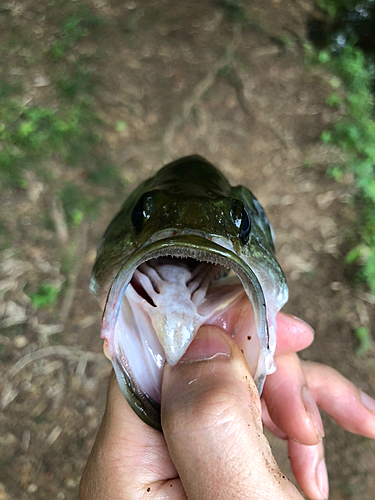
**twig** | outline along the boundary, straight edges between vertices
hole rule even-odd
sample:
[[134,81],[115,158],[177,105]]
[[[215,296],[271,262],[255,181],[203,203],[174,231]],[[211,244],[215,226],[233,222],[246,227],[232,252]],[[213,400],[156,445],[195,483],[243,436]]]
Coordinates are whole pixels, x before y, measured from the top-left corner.
[[82,356],[86,356],[88,361],[99,362],[103,360],[103,355],[89,351],[80,350],[72,346],[66,346],[57,345],[46,347],[28,354],[15,363],[9,370],[5,376],[6,378],[11,379],[21,370],[30,363],[42,358],[53,355],[65,358],[79,358]]
[[51,432],[47,438],[46,441],[46,443],[50,446],[57,440],[61,433],[63,429],[59,426],[56,426]]
[[355,299],[355,304],[361,325],[364,326],[368,326],[370,321],[369,315],[366,307],[364,303],[357,299],[356,301]]
[[19,372],[29,364],[45,357],[50,356],[57,356],[70,359],[80,359],[83,355],[87,361],[100,362],[104,362],[103,355],[87,351],[80,350],[75,347],[63,346],[49,346],[28,354],[15,363],[4,376],[5,381],[0,403],[0,407],[3,409],[16,398],[17,393],[13,388],[11,381],[15,376]]
[[31,435],[31,433],[29,430],[25,430],[23,434],[21,444],[21,448],[23,451],[27,451],[29,447]]
[[76,370],[75,375],[81,378],[83,377],[87,366],[88,359],[87,354],[85,354],[80,357]]
[[58,198],[54,197],[52,201],[52,207],[51,214],[54,222],[57,235],[61,243],[65,244],[68,240],[69,235],[68,234],[68,229],[63,208],[61,202]]
[[363,300],[373,305],[375,304],[375,295],[365,292],[361,292],[357,294],[358,297]]

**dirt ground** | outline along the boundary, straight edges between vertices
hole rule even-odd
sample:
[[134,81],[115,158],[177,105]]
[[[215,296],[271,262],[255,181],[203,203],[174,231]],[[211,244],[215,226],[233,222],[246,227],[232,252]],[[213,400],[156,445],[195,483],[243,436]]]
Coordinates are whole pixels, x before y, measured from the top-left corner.
[[[304,62],[303,44],[307,17],[314,11],[314,3],[307,0],[272,0],[242,2],[150,0],[94,0],[83,2],[106,21],[103,28],[77,42],[70,57],[86,54],[96,54],[93,70],[99,81],[92,101],[101,119],[102,148],[106,148],[126,185],[121,198],[113,191],[111,201],[102,206],[94,222],[83,221],[79,229],[71,229],[64,236],[63,214],[54,208],[53,191],[62,178],[82,183],[83,179],[55,158],[50,168],[57,173],[51,183],[29,171],[27,189],[18,190],[3,189],[1,213],[11,232],[12,245],[0,253],[1,349],[0,500],[66,500],[76,498],[80,477],[101,421],[111,366],[101,353],[100,311],[88,288],[97,243],[114,213],[133,186],[167,162],[197,152],[221,168],[232,184],[243,183],[256,194],[273,224],[276,235],[277,255],[289,283],[290,299],[285,310],[306,319],[316,330],[316,342],[301,356],[333,366],[369,394],[375,395],[374,349],[361,356],[356,355],[357,342],[352,332],[361,324],[369,326],[375,315],[371,299],[361,288],[354,287],[344,259],[353,218],[353,182],[349,175],[340,184],[326,176],[327,166],[341,162],[340,152],[319,143],[319,136],[338,116],[323,103],[330,92],[330,75]],[[332,500],[369,500],[375,497],[375,442],[345,432],[323,415],[326,431],[325,445]],[[6,2],[6,10],[0,14],[3,42],[16,28],[28,39],[28,50],[37,54],[52,42],[65,9],[60,2]],[[37,104],[60,105],[48,80],[51,67],[41,59],[30,65],[19,54],[8,52],[4,64],[9,71],[19,71],[25,83],[25,97]],[[43,280],[66,285],[54,308],[34,310],[29,301],[27,290]],[[270,440],[282,469],[291,477],[284,444]],[[72,249],[72,266],[65,272],[61,263],[62,251]],[[45,226],[44,213],[49,212],[56,225]],[[35,86],[35,78],[45,78],[46,85]]]

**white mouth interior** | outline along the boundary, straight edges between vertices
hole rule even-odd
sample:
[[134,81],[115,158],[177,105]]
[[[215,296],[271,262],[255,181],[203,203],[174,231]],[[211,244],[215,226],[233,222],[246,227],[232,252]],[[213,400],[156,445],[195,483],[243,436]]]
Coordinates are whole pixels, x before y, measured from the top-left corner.
[[233,272],[215,264],[171,257],[161,257],[141,264],[134,273],[125,293],[114,331],[114,349],[125,368],[131,372],[134,383],[143,392],[147,393],[155,402],[160,403],[160,391],[162,371],[165,360],[171,365],[177,364],[194,338],[201,325],[216,325],[227,331],[229,335],[233,336],[243,352],[253,377],[256,373],[260,351],[260,345],[255,326],[253,309],[238,277]]

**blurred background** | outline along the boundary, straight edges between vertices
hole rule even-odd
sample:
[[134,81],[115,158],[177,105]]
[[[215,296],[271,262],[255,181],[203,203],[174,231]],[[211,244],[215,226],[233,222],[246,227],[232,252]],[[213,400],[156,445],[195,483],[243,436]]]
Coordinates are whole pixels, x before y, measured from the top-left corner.
[[[374,1],[312,0],[216,0],[176,2],[172,0],[18,0],[0,3],[0,329],[1,410],[0,421],[0,500],[64,500],[76,498],[79,481],[103,414],[110,366],[102,354],[99,307],[89,292],[90,275],[98,242],[111,218],[134,186],[169,161],[196,152],[221,168],[232,184],[244,184],[255,193],[275,228],[277,255],[289,283],[290,299],[285,309],[309,322],[316,329],[316,341],[301,357],[332,365],[370,395],[375,396],[374,348],[371,336],[375,299],[375,126],[373,109]],[[375,442],[346,433],[324,416],[326,455],[333,500],[373,500],[375,487]],[[291,478],[284,442],[270,441],[283,471]]]

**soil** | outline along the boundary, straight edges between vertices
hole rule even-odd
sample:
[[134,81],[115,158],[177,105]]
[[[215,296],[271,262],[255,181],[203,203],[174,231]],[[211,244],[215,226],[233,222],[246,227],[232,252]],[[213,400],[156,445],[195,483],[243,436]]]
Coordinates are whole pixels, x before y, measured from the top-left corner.
[[[97,54],[94,71],[100,81],[92,101],[101,118],[102,148],[106,148],[127,184],[123,198],[135,185],[169,161],[197,152],[221,168],[232,184],[244,184],[256,194],[275,228],[277,256],[289,282],[290,298],[285,310],[306,319],[316,330],[316,341],[301,357],[328,364],[341,372],[368,394],[375,395],[374,348],[359,357],[354,332],[359,325],[369,326],[374,318],[373,299],[360,287],[354,287],[351,273],[344,261],[356,214],[353,210],[353,180],[348,174],[340,184],[326,175],[327,167],[342,162],[341,152],[319,142],[320,133],[337,119],[337,113],[323,105],[331,90],[329,74],[305,63],[302,45],[306,36],[306,21],[314,12],[314,2],[306,0],[271,0],[242,2],[150,0],[96,0],[84,2],[106,22],[99,32],[77,41],[71,57],[84,53]],[[84,221],[78,230],[64,231],[63,213],[52,209],[52,193],[60,179],[77,175],[56,158],[49,168],[57,173],[51,183],[29,171],[27,189],[3,191],[2,215],[11,231],[12,246],[1,253],[0,270],[2,308],[1,357],[2,411],[0,419],[0,500],[49,499],[76,499],[79,481],[103,414],[110,366],[102,354],[99,307],[89,292],[90,274],[100,236],[122,202],[114,190],[111,202],[103,205],[94,223]],[[332,500],[372,500],[375,487],[375,442],[345,432],[324,415],[326,456]],[[65,9],[60,4],[27,1],[6,3],[7,10],[0,12],[4,41],[16,30],[26,37],[29,51],[36,54],[52,41]],[[7,70],[20,71],[25,84],[25,95],[38,104],[60,104],[47,80],[52,67],[41,58],[30,64],[22,56],[9,53],[3,63]],[[57,284],[65,280],[65,293],[54,308],[34,310],[28,299],[28,290],[46,279]],[[284,472],[291,477],[284,444],[270,438],[274,453]],[[62,250],[74,249],[71,268],[65,272],[61,265]],[[46,85],[35,86],[35,78],[44,76]],[[54,220],[52,227],[45,224],[46,214]],[[115,129],[119,120],[128,126]]]

